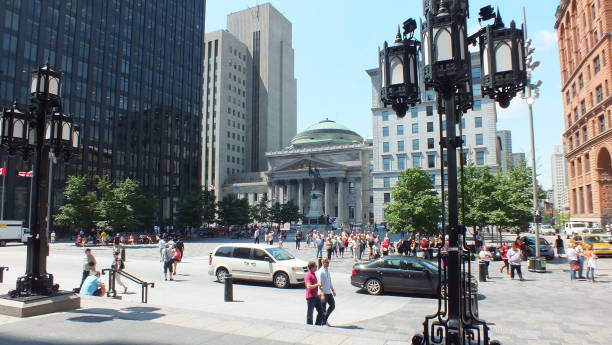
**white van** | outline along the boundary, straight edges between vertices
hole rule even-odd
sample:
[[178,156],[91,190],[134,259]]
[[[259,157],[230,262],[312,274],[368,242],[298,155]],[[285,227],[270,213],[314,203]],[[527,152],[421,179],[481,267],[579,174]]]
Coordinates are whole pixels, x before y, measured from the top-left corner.
[[586,233],[587,229],[587,224],[583,222],[569,222],[565,223],[565,233],[568,239],[569,238],[578,235]]
[[308,271],[307,262],[296,258],[285,249],[269,245],[237,243],[238,244],[225,244],[217,246],[210,255],[209,260],[209,274],[217,277],[217,281],[224,282],[225,275],[229,273],[236,279],[264,281],[272,281],[277,288],[286,288],[293,284],[300,284],[304,282],[304,277]]
[[5,246],[9,242],[19,242],[26,243],[28,238],[31,236],[28,228],[23,227],[23,221],[0,220],[0,246]]

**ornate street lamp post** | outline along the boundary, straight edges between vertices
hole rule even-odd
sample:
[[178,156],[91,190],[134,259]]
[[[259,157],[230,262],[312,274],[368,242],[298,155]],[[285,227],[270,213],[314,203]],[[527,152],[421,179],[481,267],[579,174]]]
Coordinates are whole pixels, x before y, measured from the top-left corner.
[[[494,24],[487,26],[472,36],[467,36],[467,19],[469,15],[468,0],[424,0],[423,5],[425,20],[421,26],[422,43],[423,83],[426,89],[433,89],[437,94],[440,120],[446,119],[446,136],[440,139],[441,157],[446,149],[448,184],[448,226],[442,227],[449,238],[449,247],[437,257],[441,261],[445,256],[446,266],[440,272],[441,291],[436,314],[425,317],[423,334],[416,334],[411,341],[415,345],[433,344],[456,345],[477,345],[498,343],[489,339],[487,323],[477,318],[476,294],[473,290],[470,272],[470,254],[465,241],[465,227],[459,224],[459,215],[457,172],[457,151],[464,144],[456,132],[457,126],[460,122],[462,114],[472,108],[473,98],[469,44],[480,43],[481,66],[483,78],[482,87],[483,94],[499,102],[501,107],[507,107],[510,101],[526,84],[523,32],[512,23],[509,28],[505,28],[499,14],[495,15],[490,5],[480,10],[480,22],[495,18]],[[396,40],[397,46],[384,48],[380,55],[382,78],[381,100],[386,105],[391,105],[399,117],[404,116],[408,108],[418,102],[418,63],[405,67],[419,43],[412,38],[416,25],[405,25],[415,21],[411,19],[405,22],[403,35]]]
[[11,155],[21,152],[25,160],[29,159],[30,155],[34,153],[33,172],[33,184],[31,200],[31,236],[27,242],[26,274],[17,279],[16,289],[9,293],[12,298],[25,297],[36,295],[50,296],[58,290],[59,286],[53,282],[53,275],[46,271],[48,251],[48,232],[44,224],[51,221],[51,210],[45,199],[47,192],[51,187],[47,180],[49,176],[49,161],[51,155],[62,156],[67,159],[78,152],[79,142],[79,127],[73,124],[72,116],[63,114],[60,100],[61,94],[61,74],[53,70],[46,64],[33,72],[30,91],[31,105],[28,111],[20,111],[16,104],[2,113],[1,126],[0,132],[2,136],[1,145],[6,148]]

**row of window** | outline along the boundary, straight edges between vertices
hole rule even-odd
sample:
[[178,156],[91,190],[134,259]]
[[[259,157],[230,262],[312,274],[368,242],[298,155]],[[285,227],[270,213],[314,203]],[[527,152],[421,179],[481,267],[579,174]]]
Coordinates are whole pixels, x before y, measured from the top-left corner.
[[[576,131],[574,135],[568,137],[568,143],[569,151],[573,150],[589,140],[588,128],[587,124],[580,129]],[[604,115],[600,115],[595,122],[593,119],[593,125],[594,131],[599,130],[595,135],[603,133],[606,131],[606,123]]]
[[588,153],[583,156],[585,158],[579,157],[570,162],[570,178],[572,178],[583,175],[583,173],[587,173],[590,172],[591,166],[590,156]]
[[[436,168],[436,154],[427,154],[426,166],[422,165],[422,154],[412,154],[412,168],[422,167],[431,168]],[[397,160],[396,170],[403,170],[407,169],[407,164],[408,156],[404,155],[397,155]],[[390,155],[382,158],[383,171],[393,171],[393,159]],[[476,151],[475,160],[475,164],[479,166],[485,165],[486,151]],[[446,155],[444,152],[443,157],[444,167],[447,164],[446,159]],[[467,155],[463,155],[464,164],[467,164]]]
[[[483,128],[483,119],[480,115],[474,118],[474,128]],[[404,130],[404,125],[396,125],[396,135],[404,135],[405,131]],[[426,132],[430,133],[434,131],[434,122],[426,122]],[[390,128],[387,126],[382,126],[382,136],[387,138],[390,134]],[[413,134],[419,133],[419,123],[413,123],[411,126],[411,130]],[[465,118],[461,118],[461,128],[465,130]],[[442,122],[442,127],[445,128],[445,119]]]
[[592,189],[591,185],[587,185],[584,187],[580,187],[572,189],[571,194],[571,200],[570,205],[572,214],[589,214],[593,213],[593,204]]
[[[484,139],[483,134],[475,134],[475,145],[484,145]],[[405,152],[405,140],[400,140],[396,142],[397,144],[397,152]],[[412,150],[416,151],[420,150],[420,139],[412,139]],[[434,149],[434,138],[427,138],[427,149]],[[390,153],[390,142],[383,142],[383,153]],[[468,145],[467,138],[466,140],[466,135],[462,135],[463,145]]]
[[[569,113],[567,116],[568,127],[570,127],[573,122],[577,122],[581,116],[584,116],[587,112],[587,107],[586,100],[583,99],[580,103],[580,107],[575,107],[573,111],[573,121],[572,118],[572,113]],[[590,103],[591,108],[604,101],[604,90],[601,84],[596,87],[595,92],[595,100],[593,97],[593,93],[591,92],[589,93]],[[607,80],[606,83],[606,96],[608,92]]]

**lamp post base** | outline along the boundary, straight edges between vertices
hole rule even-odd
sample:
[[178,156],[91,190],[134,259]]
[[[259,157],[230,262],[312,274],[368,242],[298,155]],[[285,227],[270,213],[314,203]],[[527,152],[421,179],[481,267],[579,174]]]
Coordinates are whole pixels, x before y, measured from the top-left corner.
[[9,291],[8,297],[9,296],[14,299],[35,296],[51,296],[57,293],[59,286],[58,284],[53,284],[53,275],[48,273],[41,275],[26,275],[17,278],[16,289]]
[[80,308],[80,296],[72,292],[64,291],[56,291],[53,296],[40,296],[32,295],[25,297],[19,297],[15,298],[9,295],[0,295],[0,315],[5,315],[15,317],[28,317],[76,309]]

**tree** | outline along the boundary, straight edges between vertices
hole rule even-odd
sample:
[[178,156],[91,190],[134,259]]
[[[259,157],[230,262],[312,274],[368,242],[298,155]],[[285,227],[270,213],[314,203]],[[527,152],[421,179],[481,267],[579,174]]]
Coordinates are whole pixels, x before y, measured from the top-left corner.
[[522,231],[526,230],[533,216],[532,211],[532,197],[531,190],[532,186],[531,179],[531,169],[524,164],[513,167],[506,173],[501,173],[496,176],[496,188],[492,196],[495,200],[498,206],[496,210],[492,212],[491,223],[499,225],[503,227],[507,227],[514,231]]
[[[497,200],[491,197],[498,186],[496,176],[492,174],[488,168],[482,167],[468,167],[464,169],[464,176],[459,176],[459,184],[460,188],[458,189],[460,206],[465,207],[465,219],[460,211],[460,221],[463,225],[471,227],[482,227],[492,223],[493,212],[498,208]],[[463,185],[463,193],[460,187]]]
[[59,207],[59,213],[54,216],[54,219],[57,224],[71,227],[72,229],[77,228],[82,228],[88,230],[94,227],[95,222],[98,218],[98,213],[96,207],[97,199],[95,191],[90,191],[91,187],[91,180],[84,176],[69,176],[66,183],[64,194],[65,204]]
[[391,231],[397,233],[405,231],[413,232],[438,233],[438,224],[440,221],[440,200],[434,188],[433,182],[428,173],[419,168],[411,168],[402,172],[399,180],[393,188],[392,191],[393,202],[387,204],[386,211],[385,221],[391,225]]
[[139,184],[135,181],[129,178],[119,183],[115,188],[106,176],[98,180],[97,186],[99,197],[97,208],[101,218],[96,223],[98,227],[107,230],[121,231],[126,230],[132,231],[142,226],[144,217],[154,214],[155,199],[144,196]]
[[281,212],[282,216],[281,216],[283,224],[284,223],[291,223],[299,221],[301,219],[301,215],[299,210],[299,206],[292,200],[290,200],[290,201],[282,205]]
[[265,195],[261,200],[250,208],[250,213],[252,219],[259,223],[266,223],[270,221],[270,210],[268,205],[269,201]]
[[227,195],[219,202],[218,207],[218,217],[220,222],[225,225],[244,225],[248,224],[251,220],[249,212],[249,207],[247,199],[239,199],[234,195]]
[[214,198],[214,194],[203,187],[191,187],[190,191],[181,196],[181,197],[177,203],[177,213],[178,223],[183,226],[201,226],[203,222],[211,222],[215,219],[216,209],[216,203]]
[[283,214],[282,204],[280,202],[276,202],[270,207],[269,211],[270,217],[269,216],[269,221],[273,223],[279,224],[280,228],[280,224],[284,221]]
[[139,187],[140,193],[134,198],[134,202],[132,206],[139,226],[145,229],[152,229],[154,225],[157,218],[158,200],[155,195],[149,192],[143,191],[141,187]]

